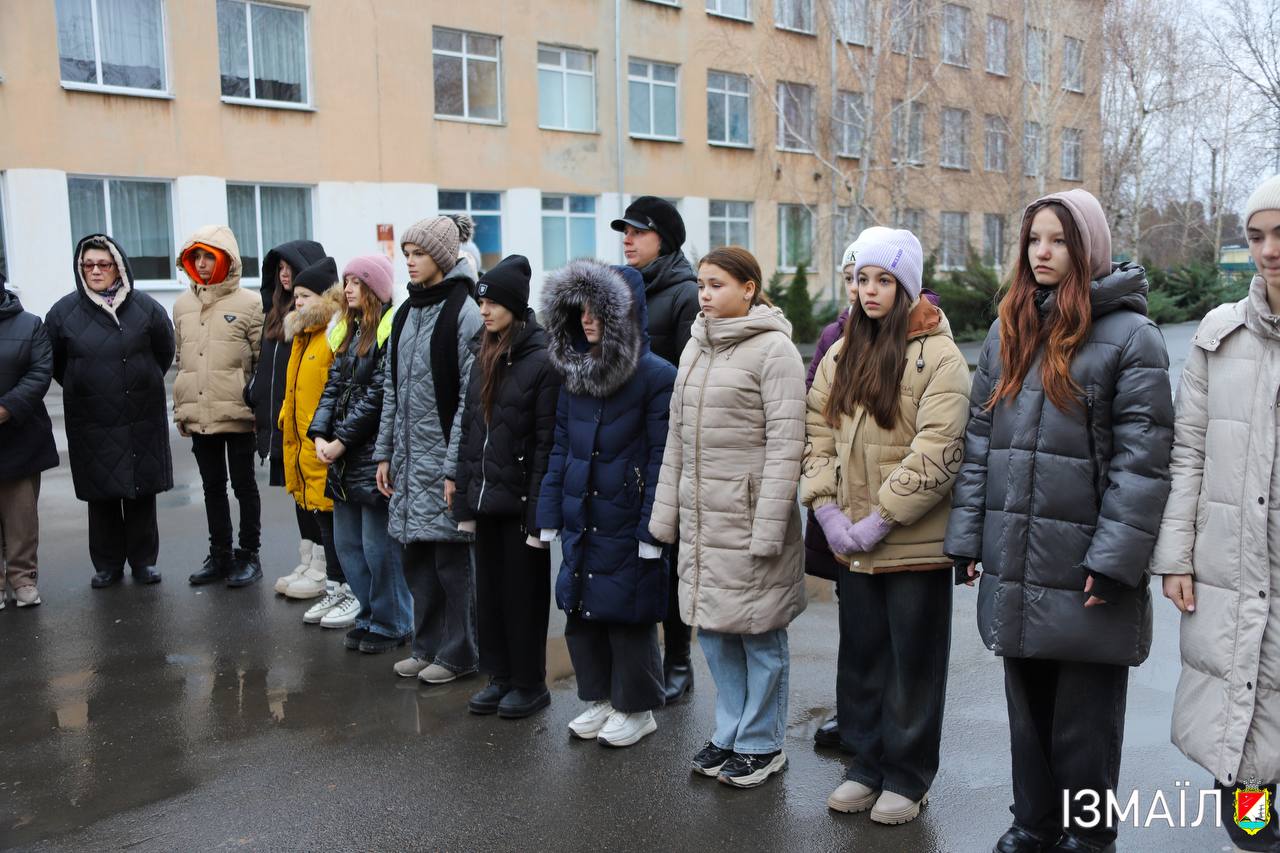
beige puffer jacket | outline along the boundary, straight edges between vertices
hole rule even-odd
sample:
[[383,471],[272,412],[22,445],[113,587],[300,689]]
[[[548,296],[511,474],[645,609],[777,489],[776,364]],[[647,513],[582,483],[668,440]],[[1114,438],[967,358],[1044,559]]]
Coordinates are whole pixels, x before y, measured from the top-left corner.
[[737,634],[759,634],[788,626],[805,608],[802,531],[796,493],[804,444],[804,364],[790,337],[792,327],[778,308],[758,304],[745,318],[696,318],[683,353],[671,401],[668,438],[649,528],[655,539],[671,543],[680,535],[679,588],[680,617],[686,624],[712,631]]
[[851,521],[859,521],[878,507],[881,515],[895,525],[885,539],[869,554],[835,555],[854,571],[873,573],[938,568],[951,565],[942,548],[951,506],[949,496],[961,466],[965,428],[968,420],[970,381],[968,365],[954,342],[946,315],[926,300],[919,300],[912,311],[898,423],[886,431],[863,408],[833,429],[823,415],[844,341],[836,341],[821,363],[808,397],[807,448],[799,491],[803,503],[814,509],[836,502]]
[[190,283],[189,290],[177,299],[173,311],[178,353],[178,371],[173,390],[175,422],[183,434],[245,433],[254,431],[254,415],[244,400],[244,388],[252,376],[258,359],[263,321],[262,301],[258,294],[240,289],[241,263],[237,241],[227,226],[205,226],[194,233],[178,253],[180,267],[182,257],[195,242],[204,243],[226,251],[232,260],[225,281],[211,286]]
[[1188,756],[1225,784],[1280,781],[1280,468],[1278,406],[1280,402],[1280,319],[1270,314],[1264,279],[1255,276],[1247,299],[1215,309],[1205,317],[1194,336],[1177,395],[1175,435],[1171,464],[1172,488],[1151,562],[1153,574],[1193,573],[1196,611],[1181,616],[1180,641],[1183,666],[1174,701],[1171,740]]

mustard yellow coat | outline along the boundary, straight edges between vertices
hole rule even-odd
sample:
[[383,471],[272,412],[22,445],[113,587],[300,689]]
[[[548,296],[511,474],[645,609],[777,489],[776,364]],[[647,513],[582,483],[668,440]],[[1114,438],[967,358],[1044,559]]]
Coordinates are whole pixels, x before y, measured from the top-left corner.
[[285,339],[292,342],[284,399],[279,416],[279,426],[283,435],[283,458],[286,489],[300,507],[307,510],[332,511],[334,502],[325,493],[327,467],[316,455],[314,442],[306,435],[322,395],[334,354],[327,332],[328,325],[339,309],[343,289],[335,285],[318,301],[288,314],[284,322]]

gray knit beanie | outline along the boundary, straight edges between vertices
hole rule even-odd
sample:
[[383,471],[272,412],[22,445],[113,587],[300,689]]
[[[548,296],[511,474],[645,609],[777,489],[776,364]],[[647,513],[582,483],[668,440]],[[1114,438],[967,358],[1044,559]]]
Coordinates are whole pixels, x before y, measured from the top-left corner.
[[405,244],[412,243],[424,249],[443,273],[447,275],[457,263],[460,243],[470,240],[474,229],[473,220],[464,214],[456,214],[431,217],[419,221],[405,230],[401,242],[402,249]]
[[1262,210],[1275,209],[1280,209],[1280,174],[1266,180],[1252,192],[1246,203],[1243,224],[1247,229],[1249,221],[1254,214]]

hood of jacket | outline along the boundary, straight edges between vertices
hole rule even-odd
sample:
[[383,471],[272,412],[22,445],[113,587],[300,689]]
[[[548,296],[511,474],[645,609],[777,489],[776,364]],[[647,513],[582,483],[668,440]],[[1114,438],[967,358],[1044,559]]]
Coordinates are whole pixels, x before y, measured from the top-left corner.
[[527,308],[524,320],[525,325],[512,345],[510,358],[514,361],[522,358],[532,351],[545,348],[547,344],[547,333],[537,321],[535,313],[532,308]]
[[[86,298],[103,310],[114,316],[130,297],[133,290],[134,279],[127,256],[114,239],[104,234],[92,234],[86,236],[79,241],[73,254],[74,275],[78,291]],[[105,300],[88,286],[84,279],[80,265],[88,241],[104,241],[115,261],[121,283],[121,287],[111,307],[107,305]]]
[[304,308],[296,308],[285,316],[283,324],[286,343],[290,342],[299,334],[305,331],[313,331],[328,326],[341,310],[343,298],[343,287],[336,284],[318,299],[309,303]]
[[263,260],[261,267],[261,293],[263,301],[264,314],[270,311],[279,288],[278,267],[280,261],[288,262],[294,274],[327,256],[323,247],[319,242],[308,240],[297,240],[284,243],[270,250]]
[[193,281],[188,284],[192,293],[205,303],[214,301],[239,288],[242,271],[242,263],[237,241],[231,229],[224,225],[207,225],[196,230],[184,243],[177,255],[177,265],[182,270],[182,258],[195,243],[202,243],[226,252],[230,260],[230,265],[224,281],[214,285],[204,286]]
[[1023,219],[1040,205],[1050,202],[1060,203],[1069,211],[1081,235],[1088,259],[1091,277],[1095,280],[1105,278],[1112,270],[1111,252],[1112,248],[1111,236],[1105,214],[1099,201],[1087,190],[1076,188],[1067,191],[1048,194],[1038,199],[1028,207]]
[[939,307],[928,300],[922,298],[913,306],[909,315],[908,340],[915,340],[920,338],[941,335],[953,338],[951,327],[945,314]]
[[661,256],[639,270],[645,284],[645,293],[651,297],[669,288],[687,281],[696,283],[697,278],[689,261],[682,251],[677,251],[670,254]]
[[1265,279],[1260,275],[1255,275],[1251,282],[1249,291],[1245,300],[1243,316],[1245,326],[1265,340],[1274,341],[1280,340],[1280,320],[1270,307]]
[[[644,281],[639,271],[629,267],[609,266],[593,260],[577,260],[547,277],[543,300],[549,359],[562,375],[570,392],[600,398],[610,396],[631,378],[642,355],[649,351]],[[594,348],[587,342],[581,324],[581,309],[588,303],[602,326],[600,343]]]
[[17,295],[3,287],[3,276],[0,276],[0,318],[7,318],[15,316],[23,312],[23,308]]
[[[1109,274],[1092,282],[1090,290],[1091,314],[1093,321],[1120,310],[1127,310],[1146,316],[1148,312],[1148,298],[1149,284],[1143,267],[1131,262],[1125,262],[1114,266]],[[1047,314],[1056,301],[1056,290],[1048,295],[1041,306],[1041,314]]]
[[759,304],[750,309],[747,315],[735,318],[708,318],[702,312],[695,318],[690,335],[705,349],[717,349],[731,346],[766,332],[778,331],[790,338],[793,327],[780,308]]

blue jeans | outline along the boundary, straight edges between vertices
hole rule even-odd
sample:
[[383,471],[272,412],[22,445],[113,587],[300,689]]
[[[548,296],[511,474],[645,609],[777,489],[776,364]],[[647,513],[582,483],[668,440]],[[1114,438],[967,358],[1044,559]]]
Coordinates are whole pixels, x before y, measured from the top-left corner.
[[782,748],[787,720],[789,653],[786,628],[756,635],[727,634],[699,629],[698,638],[717,688],[715,731],[711,741],[716,747],[744,754],[761,754],[775,752]]
[[387,507],[335,500],[333,518],[335,544],[349,587],[361,606],[355,626],[391,637],[405,637],[413,631],[412,600],[401,566],[402,547],[391,539],[387,531],[388,517]]

